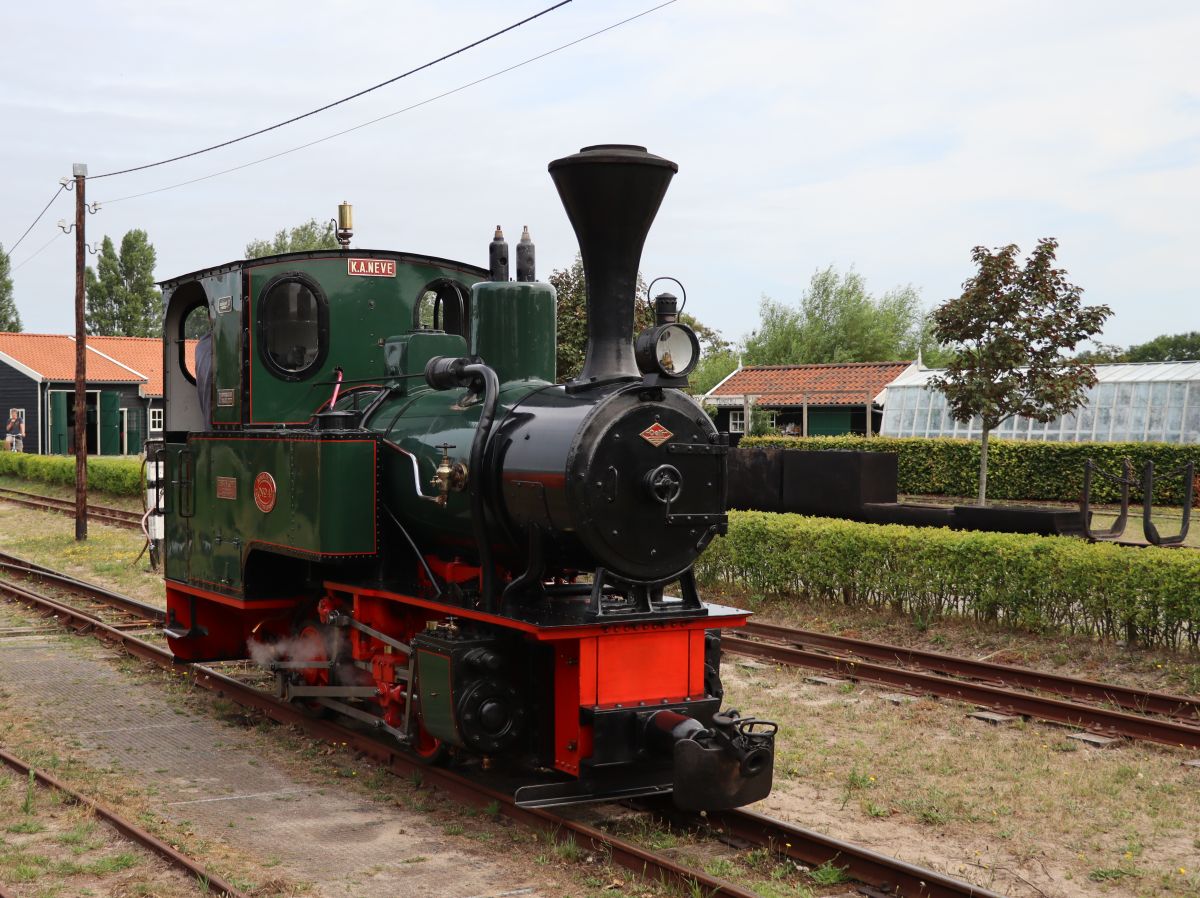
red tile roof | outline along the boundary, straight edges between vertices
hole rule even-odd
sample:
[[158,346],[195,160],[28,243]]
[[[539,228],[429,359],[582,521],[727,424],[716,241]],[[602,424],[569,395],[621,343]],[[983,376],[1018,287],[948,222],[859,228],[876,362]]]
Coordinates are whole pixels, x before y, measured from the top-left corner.
[[[48,380],[61,381],[74,380],[76,343],[67,335],[12,333],[0,333],[0,351]],[[88,381],[139,383],[145,381],[145,377],[141,372],[127,368],[96,353],[88,352],[86,363],[86,377]]]
[[[88,345],[145,375],[147,382],[142,392],[147,396],[158,397],[163,396],[163,342],[157,338],[123,337],[109,337],[93,336],[88,338]],[[190,370],[194,370],[195,340],[188,340],[186,345],[187,359]]]
[[709,393],[713,397],[740,397],[746,394],[757,395],[762,406],[802,406],[806,401],[811,405],[861,405],[870,397],[874,397],[912,363],[904,361],[783,366],[748,366],[740,369]]
[[[89,336],[87,342],[86,377],[88,381],[102,383],[142,383],[142,394],[160,398],[163,394],[163,343],[157,338]],[[58,381],[73,381],[75,372],[75,341],[68,335],[9,333],[0,332],[0,351],[47,380]],[[195,341],[187,341],[188,363],[194,367]]]

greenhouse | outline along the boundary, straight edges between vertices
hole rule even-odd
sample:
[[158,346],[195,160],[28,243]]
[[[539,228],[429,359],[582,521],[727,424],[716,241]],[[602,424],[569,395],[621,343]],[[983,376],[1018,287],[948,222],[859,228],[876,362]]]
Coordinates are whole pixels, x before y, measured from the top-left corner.
[[[1007,420],[991,434],[997,438],[1077,442],[1086,441],[1200,443],[1200,361],[1168,363],[1112,364],[1094,366],[1099,382],[1087,392],[1085,403],[1074,411],[1044,424],[1021,417]],[[953,420],[942,393],[929,387],[927,382],[941,371],[914,367],[900,374],[883,392],[884,411],[881,434],[889,436],[980,438],[980,422],[978,417],[968,424]]]

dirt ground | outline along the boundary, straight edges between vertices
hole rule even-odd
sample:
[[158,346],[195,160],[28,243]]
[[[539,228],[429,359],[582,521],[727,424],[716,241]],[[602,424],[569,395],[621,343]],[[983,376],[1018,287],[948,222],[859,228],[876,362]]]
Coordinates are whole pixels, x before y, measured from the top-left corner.
[[[1065,729],[1034,723],[996,728],[967,718],[964,705],[925,699],[896,705],[881,697],[885,690],[865,686],[825,687],[803,682],[807,672],[726,662],[727,703],[781,723],[775,792],[759,809],[914,862],[929,865],[1010,895],[1067,898],[1086,895],[1167,896],[1200,894],[1200,769],[1184,766],[1191,754],[1141,743],[1096,751],[1067,739]],[[1200,694],[1200,659],[1065,636],[1016,632],[963,621],[939,620],[918,623],[877,612],[708,592],[706,598],[752,607],[767,621],[1027,666],[1176,693]],[[109,583],[148,600],[162,599],[159,577],[130,566],[140,546],[136,534],[95,525],[88,545],[78,548],[71,539],[71,520],[0,504],[0,548],[49,564],[67,563],[76,575]]]
[[63,793],[34,784],[7,767],[0,767],[0,856],[0,881],[15,898],[48,898],[56,893],[65,895],[160,896],[164,898],[190,898],[200,893],[197,884],[156,856],[118,835],[109,824],[97,819],[90,811],[65,801]]
[[885,689],[849,684],[834,687],[805,682],[811,672],[746,661],[725,662],[726,703],[780,723],[774,791],[759,810],[1012,895],[1064,898],[1098,894],[1127,896],[1200,895],[1200,769],[1182,766],[1195,755],[1164,747],[1132,743],[1100,751],[1067,739],[1067,730],[1033,723],[998,727],[967,718],[969,707],[925,698],[892,704]]
[[[570,842],[531,833],[489,810],[463,808],[416,779],[401,779],[338,746],[321,743],[252,715],[173,674],[148,668],[87,638],[37,635],[0,640],[0,743],[14,753],[117,809],[258,898],[306,896],[374,898],[406,892],[448,898],[498,898],[502,895],[554,898],[663,895],[663,889],[639,880]],[[22,811],[23,785],[8,779],[0,801],[11,791],[18,806],[12,814],[0,803],[0,821],[9,826],[0,843],[0,885],[31,884],[24,894],[47,898],[188,894],[188,890],[130,890],[156,873],[130,852],[104,852],[97,836],[87,836],[92,855],[67,863],[75,843],[54,841],[61,833],[75,833],[83,822],[65,816],[56,827]],[[0,625],[31,626],[37,619],[0,603]],[[31,803],[37,815],[61,813],[39,795]],[[52,842],[53,854],[28,842],[43,835]]]

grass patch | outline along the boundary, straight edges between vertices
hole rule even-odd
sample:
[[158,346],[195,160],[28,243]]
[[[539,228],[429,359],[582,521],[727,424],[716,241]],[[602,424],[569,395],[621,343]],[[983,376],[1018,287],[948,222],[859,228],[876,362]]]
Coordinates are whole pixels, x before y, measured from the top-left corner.
[[827,861],[811,871],[809,875],[817,884],[825,886],[834,885],[848,881],[849,877],[846,874],[847,867],[836,867],[832,861]]
[[44,832],[46,828],[44,824],[36,820],[24,820],[6,827],[6,831],[15,834],[32,834]]

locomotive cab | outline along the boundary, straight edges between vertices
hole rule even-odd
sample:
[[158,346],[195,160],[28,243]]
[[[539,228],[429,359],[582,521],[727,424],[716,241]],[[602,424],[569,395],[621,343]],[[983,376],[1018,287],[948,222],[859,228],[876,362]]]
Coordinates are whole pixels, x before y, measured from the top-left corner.
[[[657,325],[633,343],[634,296],[642,245],[677,166],[638,147],[604,144],[553,162],[549,168],[579,239],[587,283],[588,347],[582,373],[570,383],[556,384],[555,289],[535,279],[533,245],[526,230],[518,244],[516,280],[508,278],[508,245],[497,227],[486,269],[429,256],[346,248],[238,261],[164,282],[166,398],[164,544],[169,646],[184,661],[253,657],[275,671],[281,696],[365,720],[424,758],[501,761],[511,770],[546,771],[517,791],[521,804],[538,805],[672,791],[685,808],[732,807],[760,799],[771,789],[774,725],[721,710],[719,630],[744,623],[749,613],[701,601],[691,567],[712,538],[725,532],[726,441],[683,387],[698,346],[664,296]],[[190,347],[208,321],[212,377],[205,377]]]

